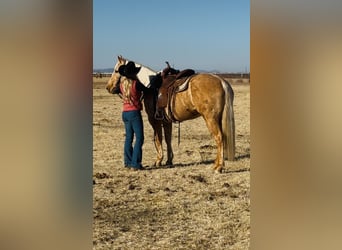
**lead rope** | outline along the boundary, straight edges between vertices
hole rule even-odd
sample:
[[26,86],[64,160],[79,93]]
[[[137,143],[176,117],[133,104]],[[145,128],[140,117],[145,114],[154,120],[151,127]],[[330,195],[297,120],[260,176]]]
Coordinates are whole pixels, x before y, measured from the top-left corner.
[[180,144],[180,122],[178,122],[178,148]]

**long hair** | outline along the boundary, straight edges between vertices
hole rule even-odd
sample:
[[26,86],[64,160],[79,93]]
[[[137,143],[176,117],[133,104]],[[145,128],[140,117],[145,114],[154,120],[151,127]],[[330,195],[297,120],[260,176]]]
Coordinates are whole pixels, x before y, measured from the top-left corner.
[[123,94],[123,100],[132,104],[133,102],[131,96],[131,89],[133,84],[133,80],[126,77],[123,77],[122,81],[120,82],[122,82]]

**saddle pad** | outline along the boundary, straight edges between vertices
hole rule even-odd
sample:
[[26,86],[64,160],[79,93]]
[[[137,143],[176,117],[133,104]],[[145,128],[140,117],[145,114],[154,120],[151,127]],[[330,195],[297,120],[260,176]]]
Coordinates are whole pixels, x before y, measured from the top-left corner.
[[155,77],[155,74],[151,73],[151,72],[148,68],[142,67],[140,71],[138,72],[137,77],[139,80],[145,87],[150,88],[151,84],[150,83],[153,77]]
[[184,83],[183,82],[180,86],[179,85],[175,91],[176,93],[184,91],[188,88],[188,86],[190,79],[194,76],[191,76],[187,78]]

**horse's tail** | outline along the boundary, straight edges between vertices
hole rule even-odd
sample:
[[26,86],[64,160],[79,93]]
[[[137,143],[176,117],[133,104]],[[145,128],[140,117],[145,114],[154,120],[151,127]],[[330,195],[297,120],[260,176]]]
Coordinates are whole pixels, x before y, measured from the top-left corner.
[[222,117],[222,127],[224,146],[224,159],[228,159],[228,161],[234,161],[235,159],[235,123],[233,107],[234,92],[229,83],[223,80],[221,80],[225,93],[225,103],[223,112]]

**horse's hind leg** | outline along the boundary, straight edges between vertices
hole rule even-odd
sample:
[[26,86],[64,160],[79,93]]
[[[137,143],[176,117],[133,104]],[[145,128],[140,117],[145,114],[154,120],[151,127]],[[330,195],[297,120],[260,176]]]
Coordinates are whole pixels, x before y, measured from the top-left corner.
[[213,169],[218,172],[221,172],[224,163],[223,152],[223,135],[219,120],[220,119],[216,119],[213,117],[206,117],[205,119],[208,129],[214,138],[217,145],[217,155]]

